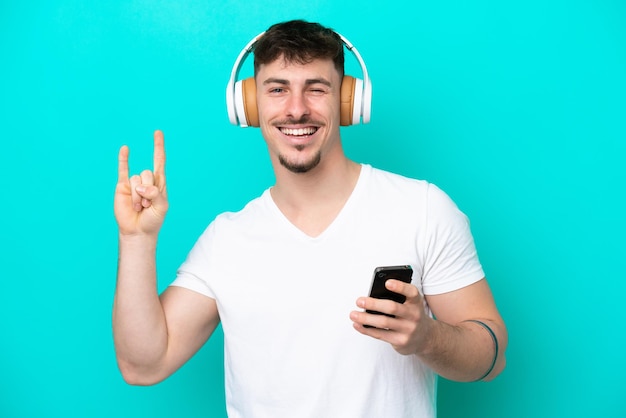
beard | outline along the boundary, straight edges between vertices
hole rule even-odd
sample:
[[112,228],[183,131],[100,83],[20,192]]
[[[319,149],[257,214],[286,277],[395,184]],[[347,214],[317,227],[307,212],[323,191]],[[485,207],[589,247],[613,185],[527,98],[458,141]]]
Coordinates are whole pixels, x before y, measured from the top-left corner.
[[294,173],[306,173],[315,168],[320,163],[321,159],[321,151],[318,151],[312,158],[307,161],[299,162],[293,162],[289,161],[282,155],[278,156],[280,164],[284,167],[290,171]]
[[[299,162],[293,162],[288,160],[284,155],[280,154],[278,156],[279,161],[282,166],[294,173],[306,173],[315,168],[321,162],[321,152],[319,149],[316,154],[312,156],[312,158],[307,161]],[[321,127],[326,125],[322,122],[311,119],[309,115],[302,115],[302,117],[298,119],[294,119],[290,118],[277,121],[271,124],[274,126],[293,125],[299,125],[312,124]],[[303,151],[306,146],[297,146],[294,148],[298,151]]]

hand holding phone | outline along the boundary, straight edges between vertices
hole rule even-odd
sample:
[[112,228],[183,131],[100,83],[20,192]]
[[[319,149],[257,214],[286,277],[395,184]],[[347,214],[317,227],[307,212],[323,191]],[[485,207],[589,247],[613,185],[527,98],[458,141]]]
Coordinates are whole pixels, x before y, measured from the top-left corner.
[[[404,265],[400,266],[389,266],[377,267],[374,271],[370,293],[370,297],[374,298],[391,300],[401,304],[405,302],[406,298],[405,296],[388,290],[385,286],[386,281],[390,279],[399,280],[406,283],[410,283],[412,278],[413,271],[410,265]],[[394,315],[385,314],[381,312],[369,310],[365,311],[372,314],[386,315],[392,317]],[[364,325],[368,327],[372,326]]]

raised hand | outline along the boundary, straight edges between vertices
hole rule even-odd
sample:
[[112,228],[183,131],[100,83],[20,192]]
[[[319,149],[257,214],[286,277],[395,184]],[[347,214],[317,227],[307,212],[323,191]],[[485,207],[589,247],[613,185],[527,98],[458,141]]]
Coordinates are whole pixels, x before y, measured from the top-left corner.
[[115,192],[114,205],[114,211],[118,226],[120,235],[158,235],[168,209],[168,203],[166,187],[164,138],[162,131],[154,131],[154,164],[153,171],[147,170],[142,171],[140,175],[129,176],[129,166],[128,162],[129,150],[128,146],[122,146],[119,152],[118,163],[118,180]]

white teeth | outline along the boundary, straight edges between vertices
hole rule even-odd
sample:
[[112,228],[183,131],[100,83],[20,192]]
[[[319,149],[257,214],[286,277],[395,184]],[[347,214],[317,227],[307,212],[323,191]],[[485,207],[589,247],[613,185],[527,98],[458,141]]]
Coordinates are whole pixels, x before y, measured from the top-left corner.
[[316,132],[317,128],[313,127],[308,127],[306,128],[300,128],[296,129],[286,128],[281,128],[281,132],[284,134],[288,135],[297,136],[312,135]]

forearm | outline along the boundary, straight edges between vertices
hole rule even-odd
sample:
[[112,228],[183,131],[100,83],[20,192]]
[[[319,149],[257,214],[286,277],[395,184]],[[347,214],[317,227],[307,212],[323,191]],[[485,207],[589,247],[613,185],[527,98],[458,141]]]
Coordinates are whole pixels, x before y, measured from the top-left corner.
[[418,352],[418,356],[431,368],[438,374],[447,379],[457,381],[492,380],[505,368],[505,351],[508,337],[503,323],[485,319],[478,319],[477,321],[471,320],[452,325],[436,320],[431,320],[431,337],[427,339],[428,343]]
[[167,350],[167,329],[164,312],[158,296],[156,282],[156,238],[141,236],[126,237],[120,236],[117,284],[113,310],[113,327],[115,347],[119,366],[126,380],[141,383],[141,376],[153,375],[162,361]]

